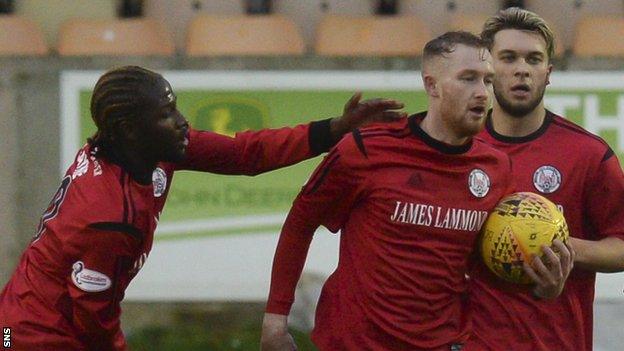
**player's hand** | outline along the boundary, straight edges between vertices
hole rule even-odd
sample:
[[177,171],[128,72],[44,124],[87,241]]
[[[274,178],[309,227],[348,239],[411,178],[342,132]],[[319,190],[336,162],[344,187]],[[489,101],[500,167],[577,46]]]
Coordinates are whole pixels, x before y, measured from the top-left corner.
[[362,96],[362,92],[356,92],[345,105],[343,113],[341,117],[333,118],[330,123],[330,129],[332,137],[335,141],[341,139],[343,135],[363,125],[373,122],[389,122],[399,120],[407,117],[407,113],[400,111],[395,111],[403,108],[404,104],[398,101],[390,99],[372,99],[361,101]]
[[287,320],[287,316],[283,315],[269,313],[265,313],[263,321],[261,340],[261,351],[296,351],[297,348],[292,337],[288,332]]
[[568,244],[564,244],[561,240],[555,239],[552,247],[542,246],[542,250],[544,253],[543,259],[535,256],[530,266],[526,261],[523,268],[526,274],[530,276],[534,283],[533,293],[536,297],[544,299],[552,299],[558,297],[563,290],[566,281],[573,266],[575,253],[572,247]]

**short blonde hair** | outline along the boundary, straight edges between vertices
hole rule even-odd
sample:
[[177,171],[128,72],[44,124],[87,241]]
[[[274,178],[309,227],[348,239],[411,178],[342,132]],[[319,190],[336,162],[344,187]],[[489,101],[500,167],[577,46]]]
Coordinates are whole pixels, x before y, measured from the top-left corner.
[[511,7],[500,11],[498,14],[487,19],[481,33],[481,37],[487,44],[490,50],[494,43],[494,37],[499,31],[507,29],[514,29],[534,32],[540,35],[546,41],[546,48],[549,60],[553,57],[555,49],[554,34],[544,19],[543,19],[533,12],[515,7]]

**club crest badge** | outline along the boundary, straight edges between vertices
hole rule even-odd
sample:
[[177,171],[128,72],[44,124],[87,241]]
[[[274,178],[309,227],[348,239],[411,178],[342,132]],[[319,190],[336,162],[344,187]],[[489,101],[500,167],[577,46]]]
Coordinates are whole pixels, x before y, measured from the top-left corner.
[[475,169],[471,171],[469,177],[469,181],[468,183],[470,192],[476,197],[481,198],[485,197],[489,191],[490,187],[490,180],[487,174],[483,171],[479,169]]
[[154,197],[158,197],[162,196],[165,192],[167,184],[167,177],[165,171],[160,168],[156,168],[154,171],[152,176],[153,186]]
[[111,285],[111,281],[109,277],[102,273],[89,269],[87,269],[82,261],[77,261],[72,266],[72,275],[71,273],[72,283],[80,289],[87,292],[99,292],[107,290]]
[[546,165],[538,168],[535,172],[533,176],[533,182],[536,189],[542,193],[548,194],[556,191],[560,187],[562,180],[561,174],[558,169],[550,165]]

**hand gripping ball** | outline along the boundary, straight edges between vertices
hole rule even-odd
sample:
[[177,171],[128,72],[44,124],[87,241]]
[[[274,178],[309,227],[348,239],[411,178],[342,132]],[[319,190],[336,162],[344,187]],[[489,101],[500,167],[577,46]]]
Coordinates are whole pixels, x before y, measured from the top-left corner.
[[569,234],[568,229],[564,216],[554,203],[540,195],[528,192],[519,192],[504,197],[490,214],[482,229],[480,245],[482,257],[490,270],[503,279],[514,283],[527,284],[531,283],[531,279],[524,273],[523,266],[524,261],[530,262],[534,253],[539,257],[543,256],[541,245],[551,246],[554,239],[558,239],[565,243],[568,239]]

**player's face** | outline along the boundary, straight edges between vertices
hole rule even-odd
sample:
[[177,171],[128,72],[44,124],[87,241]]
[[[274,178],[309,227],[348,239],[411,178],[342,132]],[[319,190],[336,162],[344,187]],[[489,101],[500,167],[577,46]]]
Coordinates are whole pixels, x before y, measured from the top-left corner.
[[188,122],[177,109],[177,99],[169,83],[165,79],[161,79],[148,89],[145,115],[141,127],[142,142],[145,146],[144,151],[149,154],[148,157],[159,161],[174,162],[178,162],[183,159],[188,143]]
[[448,128],[458,137],[470,137],[480,132],[483,128],[487,113],[492,101],[492,84],[494,73],[492,65],[492,59],[488,50],[471,47],[463,45],[458,45],[455,50],[444,58],[444,69],[440,74],[439,86],[442,118]]
[[499,32],[495,35],[492,50],[493,61],[496,74],[494,85],[494,92],[497,102],[503,110],[512,116],[520,118],[535,110],[542,102],[546,86],[549,82],[549,77],[553,66],[549,64],[545,41],[538,33],[513,29],[507,29]]

